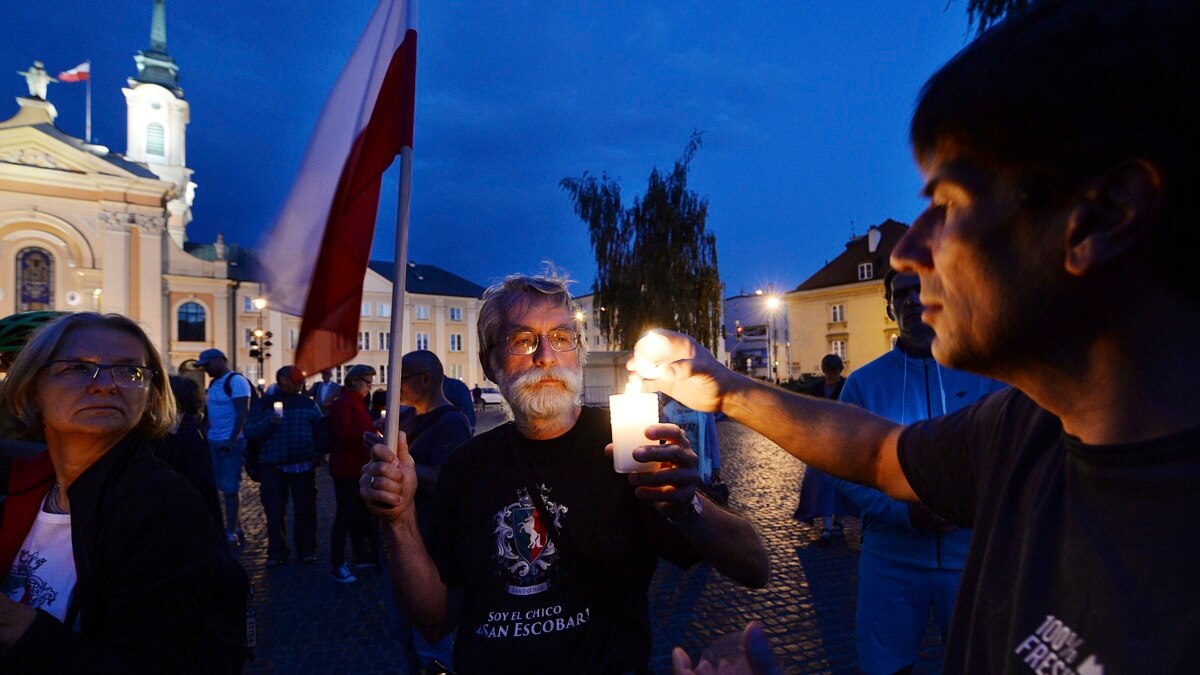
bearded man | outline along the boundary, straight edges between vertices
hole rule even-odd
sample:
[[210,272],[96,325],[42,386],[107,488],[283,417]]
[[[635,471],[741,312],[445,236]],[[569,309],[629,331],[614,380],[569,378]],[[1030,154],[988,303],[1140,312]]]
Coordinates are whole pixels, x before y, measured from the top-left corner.
[[395,452],[379,444],[359,486],[362,496],[382,521],[390,576],[398,605],[430,640],[457,628],[454,662],[457,673],[527,672],[530,654],[546,672],[646,673],[652,646],[646,592],[660,556],[684,568],[702,559],[735,582],[754,587],[764,586],[770,569],[765,550],[751,524],[707,501],[698,492],[698,461],[683,432],[675,425],[657,424],[647,428],[647,438],[667,442],[635,450],[638,461],[659,463],[656,470],[624,476],[613,471],[609,412],[579,404],[586,347],[580,335],[566,281],[552,272],[542,276],[513,275],[485,291],[478,326],[481,362],[488,377],[498,384],[513,413],[513,421],[465,442],[442,466],[435,497],[435,530],[427,549],[420,535],[413,505],[419,479],[404,439]]

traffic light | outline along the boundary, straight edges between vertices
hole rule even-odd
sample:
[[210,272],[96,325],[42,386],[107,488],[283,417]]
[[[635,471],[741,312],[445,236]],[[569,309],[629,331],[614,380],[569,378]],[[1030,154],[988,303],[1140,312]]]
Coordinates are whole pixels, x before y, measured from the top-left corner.
[[736,327],[736,340],[739,341],[743,339],[743,327],[739,323]]

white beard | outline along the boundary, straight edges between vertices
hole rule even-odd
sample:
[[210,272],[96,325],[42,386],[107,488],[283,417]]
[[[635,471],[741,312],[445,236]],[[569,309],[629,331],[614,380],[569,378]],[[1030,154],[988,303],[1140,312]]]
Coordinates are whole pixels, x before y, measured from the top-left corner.
[[[537,368],[525,372],[511,379],[504,375],[498,376],[498,384],[504,397],[508,401],[516,416],[534,420],[550,420],[560,418],[571,413],[577,405],[582,392],[582,373],[561,366],[555,366],[547,369]],[[555,380],[561,383],[562,387],[550,386],[539,387],[538,384],[547,380]]]

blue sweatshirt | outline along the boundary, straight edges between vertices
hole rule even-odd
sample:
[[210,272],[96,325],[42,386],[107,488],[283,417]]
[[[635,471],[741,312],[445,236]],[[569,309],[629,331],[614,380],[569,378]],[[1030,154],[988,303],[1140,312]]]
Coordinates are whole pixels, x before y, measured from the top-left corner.
[[[902,425],[958,411],[1006,385],[977,375],[942,367],[932,358],[910,357],[897,345],[893,350],[853,372],[847,380],[839,400],[857,405]],[[863,523],[863,552],[887,560],[926,569],[962,570],[971,534],[970,529],[958,529],[943,533],[911,527],[907,504],[890,498],[878,490],[842,480],[834,479],[835,485],[859,508]]]

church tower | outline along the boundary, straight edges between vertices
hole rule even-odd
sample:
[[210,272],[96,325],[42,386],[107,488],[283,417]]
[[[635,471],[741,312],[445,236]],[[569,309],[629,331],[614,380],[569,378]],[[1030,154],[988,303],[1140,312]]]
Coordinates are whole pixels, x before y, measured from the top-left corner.
[[172,239],[182,248],[186,237],[186,228],[192,217],[191,209],[196,185],[191,181],[192,171],[186,164],[186,127],[189,122],[190,110],[178,80],[178,66],[167,50],[165,0],[154,0],[149,48],[138,53],[134,58],[138,73],[128,80],[128,87],[122,89],[127,103],[127,144],[126,157],[130,160],[143,163],[161,179],[176,185],[176,195],[168,204],[169,217],[167,228]]

